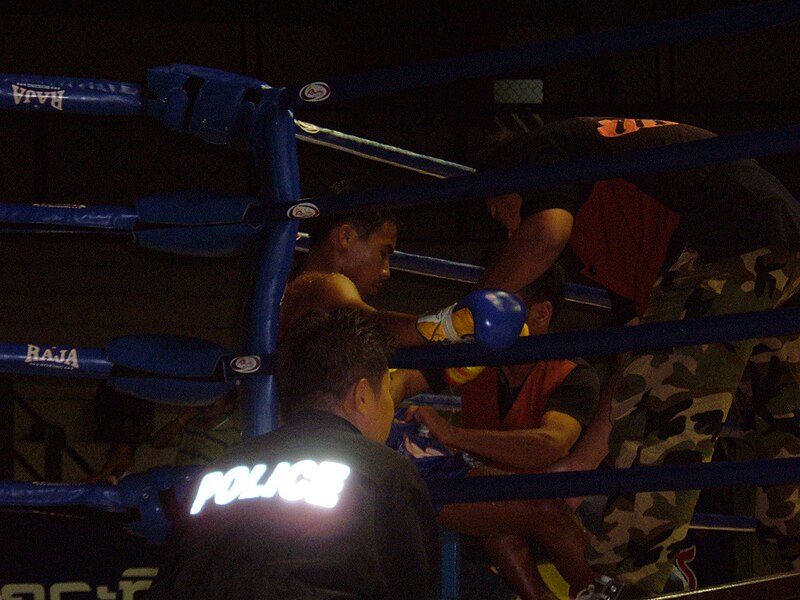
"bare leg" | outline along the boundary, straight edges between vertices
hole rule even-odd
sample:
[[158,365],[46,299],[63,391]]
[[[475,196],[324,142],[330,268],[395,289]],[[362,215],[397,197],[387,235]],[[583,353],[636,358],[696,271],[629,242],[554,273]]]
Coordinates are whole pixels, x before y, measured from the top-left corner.
[[[450,529],[480,538],[514,535],[537,540],[546,548],[556,568],[573,588],[582,589],[595,580],[596,574],[589,566],[584,556],[587,540],[587,534],[572,511],[562,499],[539,499],[457,504],[446,505],[439,514],[439,523]],[[494,475],[502,472],[484,467],[479,467],[471,471],[470,476]]]
[[538,573],[535,560],[526,539],[515,535],[507,535],[491,538],[482,538],[481,543],[488,560],[497,568],[509,587],[524,600],[536,600],[541,599],[552,600],[556,598],[550,591]]

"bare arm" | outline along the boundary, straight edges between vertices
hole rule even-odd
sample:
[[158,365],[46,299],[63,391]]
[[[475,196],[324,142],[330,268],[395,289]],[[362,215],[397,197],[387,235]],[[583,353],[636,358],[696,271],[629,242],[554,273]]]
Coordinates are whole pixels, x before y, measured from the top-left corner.
[[416,395],[430,391],[430,387],[427,381],[420,371],[413,369],[392,369],[390,372],[390,387],[392,396],[396,407],[405,399]]
[[570,449],[580,435],[582,425],[571,416],[555,411],[549,411],[544,414],[539,428],[523,430],[499,431],[459,428],[449,423],[430,407],[415,406],[409,408],[405,415],[407,420],[413,418],[427,425],[432,435],[446,445],[504,463],[517,468],[528,470],[540,469],[568,455]]
[[553,264],[569,240],[572,228],[573,220],[571,213],[563,209],[556,208],[544,210],[525,219],[511,236],[505,245],[498,260],[487,269],[477,287],[490,287],[515,292],[536,279]]
[[379,311],[365,302],[361,297],[354,283],[344,275],[336,273],[323,273],[311,272],[300,276],[288,285],[281,306],[281,328],[285,329],[304,314],[314,309],[331,310],[338,307],[350,307],[359,309],[373,316],[394,336],[398,347],[420,346],[426,342],[416,329],[417,315],[388,311]]
[[545,471],[550,472],[559,472],[577,470],[592,470],[597,468],[602,462],[608,453],[608,439],[611,429],[610,411],[611,403],[611,393],[605,393],[600,395],[600,401],[597,412],[581,438],[575,445],[568,456],[550,465]]

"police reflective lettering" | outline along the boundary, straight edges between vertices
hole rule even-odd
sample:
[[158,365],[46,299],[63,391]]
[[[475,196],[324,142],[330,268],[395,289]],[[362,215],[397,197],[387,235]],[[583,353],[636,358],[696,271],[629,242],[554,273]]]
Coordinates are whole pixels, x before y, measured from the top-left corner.
[[258,464],[252,467],[244,466],[236,466],[224,473],[219,471],[208,472],[202,479],[190,510],[191,515],[199,514],[208,500],[213,499],[215,504],[223,506],[237,500],[243,500],[259,498],[273,498],[276,494],[284,500],[292,502],[303,500],[307,503],[321,507],[332,508],[338,503],[339,495],[350,472],[350,468],[343,464],[330,461],[316,462],[312,460],[303,460],[296,463],[279,462],[263,484],[259,483],[267,472],[268,468],[266,464]]

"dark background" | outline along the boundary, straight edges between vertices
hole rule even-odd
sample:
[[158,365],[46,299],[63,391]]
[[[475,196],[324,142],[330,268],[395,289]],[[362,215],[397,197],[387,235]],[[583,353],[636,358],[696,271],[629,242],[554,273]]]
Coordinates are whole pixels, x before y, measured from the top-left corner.
[[[5,2],[0,17],[0,72],[96,78],[143,83],[147,68],[179,61],[249,75],[279,87],[409,62],[554,39],[753,2],[649,0],[625,2],[563,0],[470,2],[439,0],[388,3],[308,0],[289,3],[203,0],[194,2],[75,2],[37,11],[24,2]],[[478,79],[297,113],[297,119],[469,165],[497,118],[507,122],[512,112],[531,122],[588,114],[673,119],[727,134],[800,122],[800,94],[795,79],[800,69],[800,25],[791,24],[759,32],[697,43],[671,45],[501,76],[497,79],[538,78],[544,82],[544,103],[494,104],[492,78]],[[237,350],[251,258],[205,259],[179,257],[138,249],[126,237],[3,234],[0,238],[0,340],[96,347],[120,335],[157,332],[191,335]],[[173,132],[147,117],[96,117],[0,111],[0,202],[38,202],[130,205],[139,195],[196,188],[226,194],[256,193],[258,178],[246,155]],[[487,228],[479,203],[446,203],[402,211],[401,250],[483,264],[491,252],[493,229]],[[354,176],[373,186],[422,180],[423,176],[314,146],[299,143],[302,196],[317,196],[332,180]],[[399,310],[419,311],[454,301],[468,286],[396,273],[374,303]],[[798,194],[800,183],[796,155],[765,158],[761,162]],[[562,329],[602,325],[606,317],[591,308],[571,307],[558,323]]]

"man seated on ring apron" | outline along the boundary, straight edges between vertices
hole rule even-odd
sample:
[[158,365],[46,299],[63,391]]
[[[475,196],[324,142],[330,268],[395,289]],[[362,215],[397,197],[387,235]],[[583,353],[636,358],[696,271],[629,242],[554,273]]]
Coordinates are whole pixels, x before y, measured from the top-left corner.
[[[409,426],[423,425],[432,439],[451,452],[452,458],[415,458],[429,469],[440,467],[425,478],[450,478],[461,475],[453,472],[452,461],[465,455],[475,460],[467,474],[473,476],[540,472],[566,457],[593,419],[598,408],[599,380],[594,368],[579,357],[489,368],[477,367],[447,369],[447,378],[461,394],[461,427],[451,424],[430,406],[410,406],[403,416]],[[536,567],[536,544],[543,546],[559,572],[575,591],[583,587],[595,577],[583,559],[588,538],[564,499],[543,499],[533,506],[539,526],[497,536],[478,535],[480,544],[489,563],[495,566],[513,590],[522,598],[551,597]],[[563,270],[557,263],[535,282],[518,292],[528,308],[526,321],[531,335],[545,334],[564,301],[565,279]],[[452,528],[459,530],[477,527],[479,519],[490,518],[511,503],[475,503],[471,505],[448,505],[440,516],[450,520]],[[415,457],[417,448],[425,446],[414,432],[398,436],[394,429],[387,443]],[[459,511],[458,506],[474,506],[469,512]],[[605,453],[604,448],[596,460],[601,461]]]

